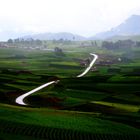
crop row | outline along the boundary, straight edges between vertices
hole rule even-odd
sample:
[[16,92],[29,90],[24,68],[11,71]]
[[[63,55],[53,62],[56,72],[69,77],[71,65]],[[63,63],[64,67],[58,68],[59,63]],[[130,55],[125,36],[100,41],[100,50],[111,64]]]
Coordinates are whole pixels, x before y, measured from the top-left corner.
[[29,136],[40,139],[55,140],[61,139],[62,140],[133,140],[138,140],[140,139],[140,135],[120,134],[101,134],[89,133],[71,130],[66,129],[54,128],[45,127],[41,126],[31,125],[20,123],[16,123],[8,121],[2,121],[4,120],[0,121],[0,132],[5,133],[15,134],[23,136]]

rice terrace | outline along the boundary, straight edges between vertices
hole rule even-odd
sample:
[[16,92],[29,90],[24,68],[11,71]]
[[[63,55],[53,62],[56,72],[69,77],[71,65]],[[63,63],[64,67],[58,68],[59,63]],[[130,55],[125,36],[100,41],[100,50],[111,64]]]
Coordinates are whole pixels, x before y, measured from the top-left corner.
[[[5,48],[0,48],[1,69],[0,76],[1,87],[0,102],[0,113],[1,111],[0,120],[0,134],[1,139],[17,139],[22,136],[23,139],[96,139],[130,139],[136,139],[140,138],[139,133],[139,109],[140,111],[139,84],[140,80],[139,75],[139,67],[138,63],[139,59],[139,55],[135,55],[135,58],[128,59],[127,62],[123,57],[127,52],[124,50],[118,49],[115,53],[110,50],[104,49],[103,46],[99,47],[94,46],[84,47],[80,46],[82,42],[69,42],[65,41],[61,42],[61,48],[64,51],[56,51],[55,44],[58,46],[60,43],[55,43],[51,41],[43,42],[44,44],[49,42],[48,49],[55,50],[53,51],[45,50],[44,48],[36,49],[29,48],[25,49],[19,46],[19,43],[5,43],[11,47]],[[23,105],[18,104],[14,101],[19,97],[45,84],[45,86],[41,89],[31,94],[24,99]],[[134,47],[135,48],[128,48],[135,53],[140,48]],[[98,59],[93,56],[88,54],[91,52],[98,54]],[[118,58],[124,59],[125,60],[119,61]],[[90,45],[90,41],[85,42]],[[76,51],[72,51],[74,46]],[[97,42],[99,46],[102,43]],[[9,45],[15,45],[13,47]]]
[[136,0],[118,1],[120,0],[82,0],[84,1],[76,0],[50,0],[27,0],[7,0],[1,1],[0,16],[0,140],[140,140],[140,9],[140,2]]

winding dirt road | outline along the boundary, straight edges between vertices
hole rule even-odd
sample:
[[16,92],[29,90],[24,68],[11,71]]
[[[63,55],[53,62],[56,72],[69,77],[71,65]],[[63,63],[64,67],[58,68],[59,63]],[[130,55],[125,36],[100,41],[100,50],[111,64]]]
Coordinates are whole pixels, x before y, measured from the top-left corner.
[[[15,102],[20,105],[29,105],[25,103],[24,100],[26,97],[44,88],[48,86],[59,82],[59,80],[55,80],[57,81],[52,81],[42,85],[24,94],[16,98]],[[87,68],[86,68],[84,72],[77,76],[75,77],[82,77],[88,73],[91,68],[98,58],[98,55],[91,53],[89,54],[95,57],[93,59],[91,62]]]

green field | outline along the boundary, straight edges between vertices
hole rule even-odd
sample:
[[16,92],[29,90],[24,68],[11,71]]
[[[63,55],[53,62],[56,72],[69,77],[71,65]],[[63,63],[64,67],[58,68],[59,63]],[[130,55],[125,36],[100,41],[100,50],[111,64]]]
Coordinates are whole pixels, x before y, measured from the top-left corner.
[[[64,55],[58,55],[51,51],[23,49],[18,46],[17,48],[0,48],[0,139],[5,140],[10,140],[22,138],[20,139],[38,139],[36,140],[47,139],[53,140],[62,139],[68,139],[72,140],[77,139],[85,140],[92,139],[99,140],[118,139],[123,140],[128,139],[140,139],[140,70],[140,55],[134,55],[130,59],[129,53],[130,51],[134,53],[139,52],[139,48],[132,48],[129,50],[119,50],[114,52],[111,50],[102,49],[101,47],[84,47],[80,48],[79,46],[81,42],[76,42],[66,45],[58,44],[63,50]],[[60,82],[43,89],[42,90],[31,95],[24,100],[28,105],[27,107],[21,106],[15,103],[15,99],[20,95],[25,93],[43,84],[56,79],[60,79]],[[87,67],[80,65],[80,62],[88,58],[90,52],[98,53],[99,57],[95,65],[96,67],[85,76],[81,78],[77,78],[75,77],[82,72]],[[57,44],[50,42],[48,48],[51,49],[55,48]],[[122,57],[125,55],[127,57],[120,62],[116,60]],[[108,64],[108,60],[112,62]]]

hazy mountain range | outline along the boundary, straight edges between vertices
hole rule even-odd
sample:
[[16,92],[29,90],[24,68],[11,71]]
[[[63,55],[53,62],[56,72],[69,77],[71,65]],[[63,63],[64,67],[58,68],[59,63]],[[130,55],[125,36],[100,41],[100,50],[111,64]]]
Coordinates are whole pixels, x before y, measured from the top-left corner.
[[120,36],[124,37],[127,36],[127,37],[129,36],[133,36],[140,35],[140,15],[133,15],[130,17],[121,24],[118,26],[114,28],[113,28],[109,31],[104,32],[96,34],[96,35],[90,38],[91,39],[97,39],[95,38],[100,39],[106,39],[117,36],[121,37]]
[[22,38],[26,39],[30,38],[44,40],[57,40],[61,39],[68,40],[73,40],[77,41],[88,40],[105,39],[129,39],[133,37],[131,36],[136,36],[132,38],[140,38],[140,15],[132,15],[122,23],[116,27],[115,27],[108,31],[99,33],[93,36],[88,38],[80,35],[65,32],[55,33],[46,33],[34,34],[30,35],[30,33],[24,33],[18,34],[14,32],[0,32],[0,39],[2,40],[7,37],[8,38],[13,38],[11,39],[18,38]]
[[58,33],[44,33],[32,35],[30,36],[31,35],[22,37],[25,39],[26,39],[30,38],[42,40],[61,40],[59,39],[68,40],[80,41],[85,40],[88,38],[79,35],[65,32],[62,32]]

